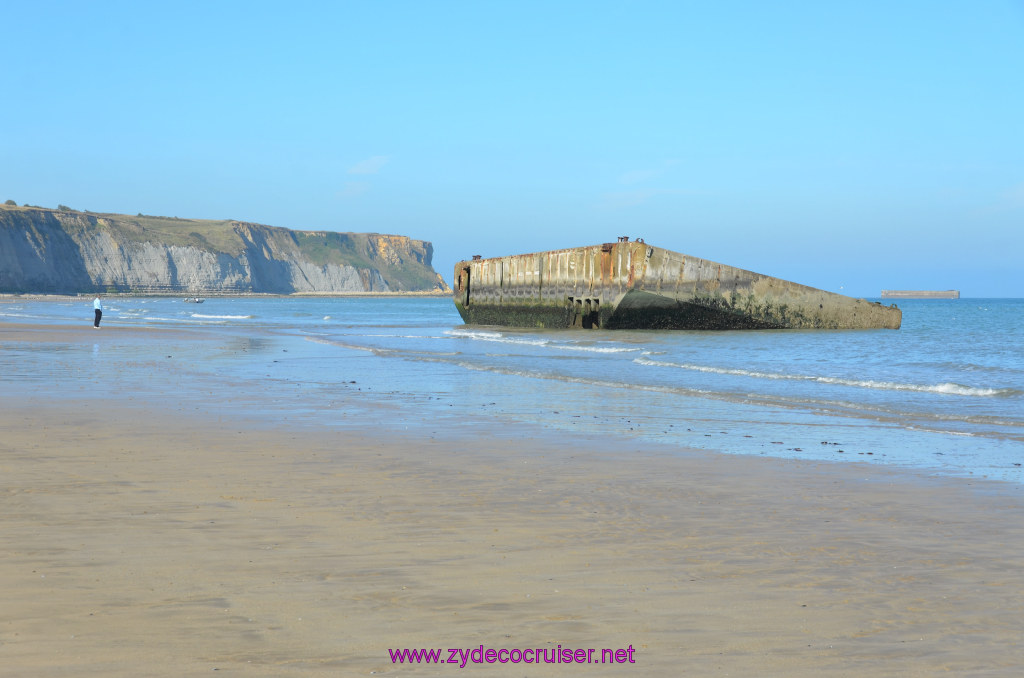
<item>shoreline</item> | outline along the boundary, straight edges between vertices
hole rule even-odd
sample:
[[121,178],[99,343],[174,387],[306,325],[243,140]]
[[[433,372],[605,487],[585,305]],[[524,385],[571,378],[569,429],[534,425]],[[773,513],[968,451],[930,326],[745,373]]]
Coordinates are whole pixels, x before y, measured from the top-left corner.
[[[364,371],[345,378],[331,392],[329,404],[319,409],[315,401],[305,401],[300,382],[285,378],[289,388],[277,393],[277,407],[261,396],[238,398],[223,392],[224,381],[209,371],[195,368],[212,355],[247,355],[255,363],[277,363],[283,352],[293,359],[303,359],[304,340],[290,346],[287,341],[311,339],[301,334],[291,335],[256,326],[224,329],[215,324],[175,324],[151,326],[105,318],[100,330],[93,329],[91,311],[79,323],[13,322],[0,320],[0,341],[22,342],[20,350],[27,350],[26,357],[36,362],[41,354],[31,348],[32,343],[64,345],[55,363],[37,362],[31,373],[37,389],[51,369],[76,375],[60,392],[53,392],[49,398],[88,391],[119,401],[153,398],[167,379],[175,383],[175,397],[188,399],[197,408],[211,408],[226,416],[245,417],[247,408],[256,407],[269,418],[280,414],[304,426],[325,426],[333,430],[349,430],[360,415],[333,417],[335,400],[358,411],[367,406],[372,413],[379,404],[392,416],[441,436],[445,427],[465,428],[471,419],[494,424],[493,415],[482,418],[463,410],[453,395],[433,398],[418,392],[401,397],[389,384],[373,381]],[[713,438],[713,442],[659,439],[655,436],[618,436],[620,444],[641,446],[646,449],[683,450],[695,449],[749,458],[802,459],[814,464],[815,459],[843,466],[861,463],[925,477],[1001,482],[1024,488],[1013,456],[1006,462],[1014,467],[996,465],[972,470],[939,464],[902,462],[868,443],[857,446],[820,443],[829,435],[803,432],[791,436],[781,429],[749,435],[751,429],[707,423],[690,437]],[[530,430],[529,435],[542,438],[577,437],[583,428],[555,426],[538,420],[530,423],[503,417],[501,426],[511,423],[517,430]],[[123,398],[109,388],[115,383],[101,377],[104,369],[113,369],[122,376]],[[418,399],[448,402],[430,410],[417,406]],[[14,362],[8,368],[10,378],[16,381],[26,378]],[[615,417],[610,417],[597,424],[615,434]],[[240,389],[261,388],[258,383],[243,380],[234,383]],[[140,359],[152,373],[139,380]],[[84,373],[91,371],[100,382],[91,386]],[[793,446],[805,453],[799,456],[785,453]],[[876,425],[877,435],[885,436],[885,427]],[[46,403],[46,386],[41,386],[42,403]],[[246,352],[263,345],[264,353]],[[276,341],[273,355],[265,352]],[[344,380],[359,376],[359,383]],[[164,344],[151,343],[161,337]],[[724,437],[731,432],[737,440]],[[145,395],[132,390],[141,387]]]

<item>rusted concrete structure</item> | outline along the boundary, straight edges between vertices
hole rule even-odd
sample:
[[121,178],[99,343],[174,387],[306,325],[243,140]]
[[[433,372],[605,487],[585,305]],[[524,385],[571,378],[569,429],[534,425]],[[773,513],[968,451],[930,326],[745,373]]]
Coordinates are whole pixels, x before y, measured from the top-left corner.
[[454,302],[466,324],[559,328],[646,329],[849,329],[900,328],[901,312],[897,307],[856,299],[647,245],[642,240],[630,241],[624,237],[615,243],[546,252],[458,262],[454,272]]

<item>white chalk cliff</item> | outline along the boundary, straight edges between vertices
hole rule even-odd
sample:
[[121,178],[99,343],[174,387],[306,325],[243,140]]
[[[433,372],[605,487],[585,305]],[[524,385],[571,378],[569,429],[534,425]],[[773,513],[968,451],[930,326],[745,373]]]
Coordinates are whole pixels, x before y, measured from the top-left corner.
[[0,205],[0,292],[73,293],[92,291],[222,293],[351,293],[356,292],[449,291],[443,279],[431,268],[432,243],[396,235],[300,231],[236,221],[215,221],[107,214]]

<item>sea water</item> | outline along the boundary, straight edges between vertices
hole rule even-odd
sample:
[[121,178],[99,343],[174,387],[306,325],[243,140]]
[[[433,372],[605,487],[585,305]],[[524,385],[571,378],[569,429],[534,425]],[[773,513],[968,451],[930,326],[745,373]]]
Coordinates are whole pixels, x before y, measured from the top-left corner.
[[[342,427],[365,419],[371,408],[392,408],[394,426],[427,426],[452,430],[469,420],[484,421],[495,431],[514,431],[517,424],[542,427],[558,435],[601,435],[620,442],[625,453],[648,442],[740,454],[890,464],[940,473],[1024,482],[1024,299],[909,300],[900,302],[904,321],[900,330],[812,331],[602,331],[519,329],[464,325],[448,298],[408,297],[282,298],[275,297],[209,298],[201,305],[168,298],[106,298],[102,335],[89,349],[49,342],[5,342],[0,348],[4,388],[43,389],[56,378],[64,395],[95,394],[162,398],[207,409],[228,402],[278,418],[324,427]],[[0,304],[0,322],[91,326],[91,298],[57,300],[7,300]],[[179,329],[150,338],[116,340],[109,336],[124,327]]]

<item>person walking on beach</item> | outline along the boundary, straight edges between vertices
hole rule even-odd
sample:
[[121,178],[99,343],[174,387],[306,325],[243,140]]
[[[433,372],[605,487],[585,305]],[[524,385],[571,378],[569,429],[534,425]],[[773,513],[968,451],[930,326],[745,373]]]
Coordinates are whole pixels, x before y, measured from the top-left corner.
[[94,312],[94,328],[99,328],[102,315],[102,304],[100,299],[98,295],[97,295],[93,302]]

